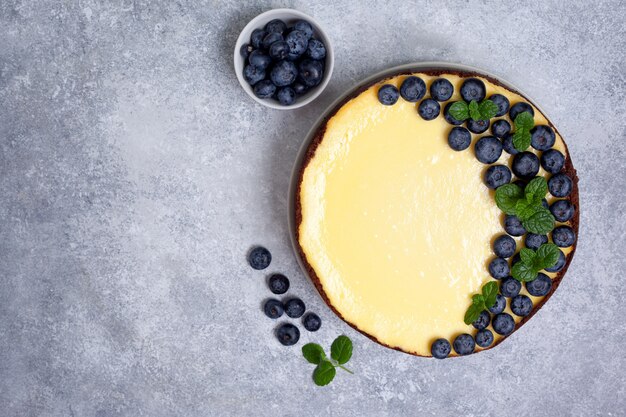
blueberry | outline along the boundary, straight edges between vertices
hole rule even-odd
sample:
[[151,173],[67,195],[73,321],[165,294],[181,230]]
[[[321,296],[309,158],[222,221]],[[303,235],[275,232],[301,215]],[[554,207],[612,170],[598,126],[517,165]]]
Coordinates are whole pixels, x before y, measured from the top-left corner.
[[276,329],[276,336],[280,343],[286,346],[290,346],[296,344],[300,337],[300,332],[298,328],[294,325],[290,323],[284,323]]
[[535,177],[539,171],[539,160],[537,156],[531,152],[525,151],[514,155],[512,165],[512,170],[515,175],[519,178],[524,179],[531,179]]
[[298,298],[292,298],[287,301],[284,305],[286,314],[292,318],[298,318],[302,316],[306,310],[304,302]]
[[517,116],[521,113],[524,112],[529,112],[533,117],[534,115],[534,111],[532,107],[528,104],[524,102],[519,102],[512,106],[509,111],[509,116],[512,121],[514,121]]
[[512,316],[506,313],[500,313],[494,317],[492,326],[495,332],[499,334],[504,336],[508,335],[513,332],[515,326],[515,322]]
[[460,355],[466,355],[470,354],[474,351],[475,347],[475,342],[473,338],[470,334],[465,334],[460,335],[455,338],[453,343],[453,347],[456,353]]
[[500,293],[505,297],[509,298],[514,297],[518,295],[521,289],[521,283],[512,277],[507,277],[501,281],[500,289]]
[[574,214],[575,209],[572,203],[567,200],[558,200],[550,206],[550,210],[553,215],[557,221],[562,222],[566,222],[572,218]]
[[494,337],[492,332],[488,329],[484,329],[480,330],[476,333],[475,338],[476,344],[480,347],[485,348],[491,345],[494,341]]
[[566,175],[562,173],[557,173],[551,177],[548,181],[548,187],[551,194],[556,197],[567,197],[571,193],[573,186],[572,180]]
[[265,27],[265,31],[269,33],[276,33],[281,34],[285,32],[287,28],[287,25],[282,20],[278,19],[274,19],[267,23]]
[[308,39],[310,39],[313,35],[313,29],[310,23],[305,20],[299,20],[294,23],[293,29],[303,32],[307,38]]
[[317,314],[313,313],[307,313],[302,319],[305,329],[309,331],[314,332],[320,329],[321,325],[321,320],[319,316]]
[[312,59],[317,60],[323,60],[326,56],[326,49],[324,44],[320,40],[314,39],[309,39],[306,51],[306,56]]
[[256,270],[262,270],[266,268],[270,265],[272,257],[270,252],[265,248],[260,246],[256,246],[250,251],[248,255],[248,261],[251,267]]
[[265,70],[259,68],[252,65],[246,65],[243,72],[244,78],[249,85],[254,85],[265,78],[266,74]]
[[498,112],[496,113],[496,117],[499,117],[504,115],[508,112],[510,104],[509,100],[503,95],[499,94],[494,94],[489,97],[489,100],[496,104],[498,108]]
[[525,246],[529,249],[537,250],[542,244],[548,243],[548,237],[545,235],[540,235],[532,233],[528,233],[525,238]]
[[470,146],[471,142],[471,134],[466,128],[462,127],[453,127],[448,136],[448,143],[451,148],[456,151],[461,151],[466,149]]
[[267,98],[271,98],[274,94],[276,90],[276,86],[272,82],[268,80],[263,80],[254,85],[253,91],[256,96],[263,99]]
[[541,204],[542,202],[542,206],[546,209],[549,209],[549,205],[546,198],[543,198]]
[[267,50],[275,42],[284,40],[282,35],[279,33],[273,32],[275,33],[269,33],[263,38],[262,47]]
[[418,112],[421,117],[425,120],[433,120],[439,115],[440,111],[440,107],[439,103],[435,100],[430,98],[428,98],[421,101],[418,107]]
[[481,162],[486,164],[490,164],[496,162],[499,158],[502,152],[502,143],[496,138],[492,136],[486,136],[481,138],[475,143],[474,148],[475,154],[477,159]]
[[536,149],[540,151],[546,151],[554,145],[555,141],[555,134],[553,130],[548,126],[544,125],[537,125],[531,129],[531,146]]
[[390,84],[385,84],[379,88],[378,93],[378,98],[380,103],[384,105],[393,105],[398,101],[399,97],[399,93],[398,89],[394,86]]
[[472,132],[478,134],[485,132],[489,127],[489,121],[487,120],[475,120],[471,119],[467,121],[467,128]]
[[450,354],[451,350],[451,346],[447,339],[439,338],[432,343],[431,348],[431,353],[434,358],[441,359],[446,358]]
[[480,102],[485,98],[486,94],[486,89],[484,83],[480,80],[476,78],[467,78],[463,83],[460,90],[461,95],[464,101],[469,102],[473,100]]
[[547,295],[550,291],[552,286],[552,282],[550,278],[546,274],[542,273],[538,273],[537,278],[531,281],[525,282],[526,289],[530,295],[535,296],[543,296]]
[[282,294],[286,293],[289,288],[290,284],[289,279],[285,276],[281,274],[274,274],[270,276],[268,281],[268,285],[272,293],[277,294]]
[[560,249],[559,252],[559,257],[556,264],[552,267],[546,268],[544,269],[548,272],[558,272],[565,266],[566,262],[566,258],[564,254]]
[[269,56],[273,59],[277,61],[283,60],[287,58],[289,54],[289,48],[288,44],[284,41],[276,41],[270,45],[269,50]]
[[511,172],[507,166],[503,165],[491,165],[485,172],[484,181],[488,188],[495,189],[501,186],[510,182],[512,177]]
[[494,278],[499,280],[506,277],[510,275],[510,268],[508,263],[504,258],[495,257],[489,264],[488,268],[490,275]]
[[296,94],[296,95],[300,95],[305,94],[308,88],[302,83],[298,81],[296,81],[291,86]]
[[240,54],[244,60],[248,58],[249,55],[254,49],[251,45],[246,43],[247,44],[243,44],[240,49]]
[[296,94],[294,89],[290,87],[286,86],[288,87],[283,87],[278,90],[277,93],[277,99],[280,103],[281,104],[287,106],[293,104],[296,100]]
[[400,94],[404,100],[411,102],[416,102],[423,98],[425,94],[426,90],[426,86],[424,82],[421,78],[414,76],[410,76],[403,80],[400,89]]
[[279,300],[273,299],[268,299],[264,305],[264,311],[267,317],[274,319],[276,319],[282,316],[284,311],[283,304]]
[[543,152],[540,159],[541,165],[546,171],[552,174],[556,174],[563,168],[565,160],[564,155],[559,151],[554,149],[550,149],[544,152]]
[[313,87],[318,85],[322,81],[323,75],[323,64],[319,61],[314,60],[310,59],[303,59],[298,65],[300,76],[300,80],[308,87]]
[[511,265],[515,265],[516,263],[520,262],[521,258],[520,254],[518,251],[511,259]]
[[251,35],[250,42],[255,49],[261,48],[263,39],[266,35],[266,32],[262,29],[255,29],[252,33]]
[[298,58],[303,55],[306,51],[309,43],[309,39],[304,32],[297,30],[293,30],[285,37],[285,41],[286,41],[290,49],[289,55],[289,59],[294,60]]
[[519,153],[519,151],[514,147],[512,139],[513,137],[514,136],[510,133],[506,133],[502,139],[503,147],[504,150],[511,155],[515,155]]
[[573,245],[576,241],[576,237],[575,233],[571,227],[566,225],[562,225],[557,227],[553,229],[552,234],[552,240],[557,246],[562,247],[569,247]]
[[268,68],[272,62],[272,58],[260,50],[253,50],[249,56],[248,60],[249,64],[260,69],[264,70]]
[[503,258],[508,258],[514,255],[516,250],[516,242],[511,236],[507,235],[502,235],[495,239],[493,246],[493,250],[496,256]]
[[498,120],[491,124],[491,133],[495,136],[499,138],[503,138],[506,136],[505,135],[509,134],[511,130],[511,126],[509,122],[505,120]]
[[270,73],[270,78],[272,82],[277,87],[281,87],[289,85],[293,83],[296,79],[298,72],[294,63],[286,60],[283,60],[276,63],[273,67]]
[[473,327],[479,330],[486,328],[489,324],[491,319],[491,317],[487,310],[483,310],[480,314],[478,318],[472,323]]
[[455,125],[461,125],[463,122],[463,120],[458,120],[453,117],[449,112],[450,107],[455,103],[450,102],[445,106],[444,111],[444,117],[446,121],[450,124]]
[[504,228],[507,233],[512,236],[520,236],[525,235],[526,231],[519,218],[514,215],[506,215],[504,222]]
[[516,315],[522,317],[529,315],[532,310],[533,306],[532,301],[528,296],[524,295],[519,295],[512,298],[510,305],[512,312]]
[[431,83],[430,90],[430,94],[432,98],[440,102],[443,102],[449,100],[453,94],[454,88],[450,81],[444,78],[438,78]]
[[496,294],[496,303],[491,307],[487,309],[493,314],[499,314],[505,310],[506,306],[506,298],[500,294]]

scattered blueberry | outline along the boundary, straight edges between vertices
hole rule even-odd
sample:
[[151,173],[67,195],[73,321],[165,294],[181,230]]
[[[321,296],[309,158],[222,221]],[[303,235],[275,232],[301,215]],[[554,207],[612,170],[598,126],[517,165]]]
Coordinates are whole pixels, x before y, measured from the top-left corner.
[[485,98],[486,94],[486,89],[484,83],[480,80],[476,78],[467,78],[463,83],[460,90],[461,95],[464,101],[469,103],[473,100],[480,102]]
[[308,47],[309,39],[304,32],[297,30],[293,30],[289,32],[285,38],[290,50],[289,55],[289,59],[293,60],[297,59],[305,53]]
[[512,121],[514,121],[517,116],[518,115],[523,112],[529,112],[533,117],[534,115],[534,111],[532,107],[528,104],[524,102],[519,102],[521,103],[517,103],[510,108],[509,112],[509,116]]
[[506,306],[506,298],[500,294],[497,294],[496,299],[496,303],[491,307],[487,309],[493,314],[499,314],[505,310]]
[[549,205],[546,198],[543,198],[541,204],[542,202],[542,206],[546,209],[549,209]]
[[450,81],[444,78],[438,78],[431,83],[430,90],[430,94],[432,98],[440,102],[444,102],[450,99],[453,93],[454,88]]
[[521,289],[521,283],[512,277],[507,277],[501,281],[500,290],[501,294],[505,297],[509,298],[514,297],[518,295]]
[[249,85],[254,85],[265,78],[266,73],[263,69],[256,67],[252,65],[246,65],[243,72],[244,78]]
[[471,119],[467,121],[467,128],[472,132],[478,134],[485,132],[489,127],[489,120],[475,120]]
[[260,98],[269,98],[273,96],[276,90],[276,85],[269,80],[262,80],[254,85],[253,90],[255,95]]
[[491,165],[485,172],[484,181],[488,188],[495,189],[501,186],[510,182],[512,177],[511,171],[509,169],[506,165]]
[[526,231],[519,218],[514,215],[506,215],[504,222],[504,228],[507,233],[512,236],[520,236],[525,235]]
[[281,274],[274,274],[270,276],[268,281],[268,285],[272,293],[280,295],[285,293],[288,291],[290,284],[289,279],[285,276]]
[[512,165],[512,170],[514,174],[518,177],[522,179],[531,179],[535,177],[539,171],[539,160],[537,156],[531,152],[525,151],[514,155]]
[[456,353],[460,355],[466,355],[470,354],[474,351],[475,347],[475,342],[473,338],[470,334],[465,334],[460,335],[455,338],[453,343],[453,347]]
[[269,50],[269,56],[273,59],[277,61],[283,60],[287,58],[289,54],[289,48],[288,44],[284,41],[277,41],[270,45]]
[[307,46],[306,55],[310,58],[316,60],[323,60],[326,56],[326,49],[324,43],[316,39],[310,39]]
[[550,291],[552,286],[552,281],[546,274],[542,273],[538,273],[537,278],[531,281],[525,282],[526,289],[530,295],[535,296],[543,296],[547,295]]
[[519,151],[514,147],[512,139],[513,137],[514,136],[510,133],[506,133],[502,139],[503,147],[504,150],[511,155],[515,155],[519,153]]
[[440,338],[435,340],[431,346],[431,353],[434,358],[441,359],[445,358],[450,354],[451,350],[451,346],[447,339]]
[[251,45],[246,43],[247,44],[243,44],[240,49],[240,54],[244,60],[248,58],[249,55],[254,49]]
[[511,130],[511,126],[509,122],[505,120],[498,120],[494,122],[493,122],[491,126],[491,133],[495,136],[499,138],[503,138],[506,136],[505,135],[509,134]]
[[394,86],[390,84],[385,84],[379,88],[378,93],[378,98],[380,103],[384,105],[393,105],[398,101],[399,97],[399,93],[398,89]]
[[504,95],[498,94],[492,94],[488,99],[498,106],[498,112],[496,113],[496,117],[499,117],[504,115],[508,112],[510,104],[509,100]]
[[490,164],[496,162],[499,158],[502,152],[502,143],[496,138],[492,136],[486,136],[481,138],[475,143],[474,147],[476,158],[481,162],[486,164]]
[[250,42],[255,49],[258,49],[262,47],[262,42],[265,36],[266,36],[266,32],[262,29],[256,29],[252,32]]
[[272,257],[270,252],[265,248],[260,246],[256,246],[250,251],[248,255],[248,261],[251,267],[256,270],[262,270],[266,268],[270,265]]
[[516,251],[516,242],[511,236],[507,235],[502,235],[495,239],[493,246],[493,250],[496,256],[503,258],[508,258],[514,255]]
[[410,76],[403,80],[400,89],[400,94],[404,100],[411,102],[416,102],[423,98],[425,94],[426,90],[426,86],[424,82],[421,78],[414,76]]
[[301,61],[298,67],[299,71],[300,79],[307,87],[313,87],[317,85],[322,81],[323,75],[323,64],[319,61],[313,60],[308,58]]
[[304,94],[307,90],[308,88],[302,83],[298,81],[295,81],[291,86],[296,94],[297,96]]
[[425,120],[433,120],[439,115],[440,111],[440,107],[439,103],[435,100],[431,98],[428,98],[421,101],[418,107],[418,112],[421,117]]
[[543,244],[548,243],[548,237],[545,235],[540,235],[532,233],[528,233],[525,238],[525,246],[529,249],[536,250]]
[[276,329],[276,336],[281,344],[286,345],[284,346],[289,346],[293,345],[297,343],[300,337],[300,332],[298,328],[294,325],[290,323],[284,323]]
[[507,277],[510,273],[510,268],[508,263],[504,258],[495,257],[489,264],[488,269],[491,276],[495,279],[499,280]]
[[274,32],[272,33],[267,33],[263,39],[262,43],[262,47],[267,50],[275,42],[284,40],[282,35],[279,33]]
[[276,97],[280,104],[287,106],[293,104],[296,100],[296,95],[295,91],[292,87],[286,86],[288,87],[283,87],[278,90],[277,95]]
[[250,53],[248,60],[249,64],[255,67],[259,68],[263,70],[267,69],[270,65],[272,61],[272,58],[260,50],[255,50]]
[[480,347],[485,348],[489,346],[493,343],[494,339],[493,333],[488,329],[484,329],[480,330],[476,333],[475,338],[476,344]]
[[274,33],[283,34],[286,30],[287,28],[286,23],[279,19],[274,19],[267,23],[265,27],[265,31],[269,33]]
[[279,300],[273,299],[268,299],[264,305],[264,311],[267,317],[274,319],[276,319],[282,316],[284,311],[283,305]]
[[298,71],[294,63],[286,60],[282,60],[275,64],[270,73],[270,78],[272,83],[277,87],[281,87],[289,85],[293,83],[298,75]]
[[320,329],[321,325],[321,320],[319,316],[317,314],[313,313],[307,313],[303,318],[303,324],[306,330],[313,332],[314,332]]
[[451,148],[456,151],[461,151],[466,149],[470,146],[471,142],[471,134],[466,128],[462,127],[453,127],[448,136],[448,143]]
[[458,120],[453,117],[450,113],[449,110],[453,103],[451,102],[445,106],[444,111],[444,117],[446,121],[450,124],[455,125],[461,125],[463,122],[463,120]]
[[521,256],[519,252],[518,251],[511,259],[511,265],[515,265],[517,263],[521,261]]
[[564,155],[559,151],[554,149],[550,149],[544,152],[543,152],[540,159],[542,167],[548,172],[552,174],[558,173],[563,168],[565,160]]
[[562,173],[557,173],[551,177],[548,181],[548,187],[551,194],[556,197],[567,197],[571,193],[573,186],[572,180],[566,175]]
[[533,306],[532,301],[528,296],[524,295],[520,295],[513,297],[510,304],[511,310],[515,315],[522,317],[529,315],[532,310]]
[[478,318],[472,323],[473,327],[479,330],[486,328],[490,323],[491,317],[487,310],[483,310],[480,314]]
[[546,151],[554,146],[555,140],[555,134],[553,130],[549,126],[543,125],[537,125],[531,129],[531,146],[537,150],[542,151]]
[[566,258],[564,254],[560,249],[559,252],[559,257],[556,264],[552,267],[544,269],[548,272],[558,272],[565,266],[566,262]]
[[288,316],[292,318],[298,318],[302,316],[306,310],[304,302],[298,298],[292,298],[287,301],[284,305],[285,311]]
[[303,32],[307,38],[308,39],[310,39],[313,35],[313,29],[309,22],[308,22],[304,20],[299,20],[294,24],[293,28],[296,30]]
[[570,201],[566,200],[557,200],[550,206],[550,210],[553,215],[557,221],[562,222],[566,222],[572,218],[574,214],[575,210],[574,206]]
[[515,322],[512,316],[506,313],[500,313],[494,317],[492,326],[495,332],[499,334],[504,336],[508,335],[513,332],[515,326]]
[[571,227],[566,225],[557,226],[557,227],[553,229],[552,234],[552,240],[557,246],[562,247],[569,247],[573,245],[576,241],[576,237],[575,233]]

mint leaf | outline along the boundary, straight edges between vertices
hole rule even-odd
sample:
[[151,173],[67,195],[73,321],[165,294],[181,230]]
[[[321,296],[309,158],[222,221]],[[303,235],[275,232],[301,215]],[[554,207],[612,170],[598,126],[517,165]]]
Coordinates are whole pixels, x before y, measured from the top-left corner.
[[515,208],[516,202],[524,196],[522,189],[518,186],[514,184],[506,184],[497,188],[495,195],[495,200],[497,205],[501,210],[507,214],[512,215],[516,214]]
[[468,106],[465,102],[459,101],[452,104],[449,111],[450,115],[455,119],[460,121],[464,121],[470,117]]
[[519,152],[526,150],[530,146],[531,142],[531,137],[530,130],[534,127],[534,123],[533,116],[528,112],[523,112],[516,116],[514,121],[515,129],[512,140],[514,146]]
[[479,106],[477,102],[478,101],[473,100],[469,103],[468,108],[470,117],[474,120],[481,120],[481,114],[479,110]]
[[495,281],[491,281],[487,283],[482,287],[482,293],[484,300],[484,308],[490,308],[496,303],[496,299],[498,291],[498,285]]
[[479,105],[479,111],[481,115],[481,120],[488,120],[496,116],[498,112],[499,108],[493,101],[489,100],[483,100]]
[[531,217],[537,211],[536,205],[532,202],[529,203],[526,199],[519,199],[515,205],[515,215],[523,222]]
[[520,252],[520,255],[521,261],[529,265],[533,264],[536,257],[536,254],[534,250],[526,248],[522,248]]
[[336,374],[336,370],[332,363],[331,364],[328,360],[324,360],[318,364],[313,373],[313,379],[316,385],[320,386],[324,386],[330,383],[334,378]]
[[341,335],[335,339],[331,346],[331,355],[332,359],[336,360],[338,364],[342,365],[348,362],[352,355],[353,346],[351,341],[346,335]]
[[534,212],[531,216],[524,219],[520,218],[522,220],[522,224],[527,231],[536,234],[544,235],[548,233],[553,230],[555,221],[554,217],[549,210],[540,205],[541,206],[536,207]]
[[516,262],[511,269],[511,275],[517,280],[522,282],[534,280],[537,277],[538,273],[533,267],[523,262]]
[[478,304],[473,303],[468,309],[464,317],[464,320],[465,324],[471,324],[478,319],[479,316],[481,312],[485,309],[484,307],[484,303]]
[[536,252],[535,266],[538,270],[549,268],[553,266],[557,263],[559,256],[559,249],[555,244],[551,243],[547,243],[541,245]]
[[547,180],[543,177],[536,177],[527,184],[524,191],[527,201],[536,203],[540,205],[548,190]]
[[313,364],[320,364],[324,360],[326,356],[322,347],[318,344],[312,343],[308,343],[302,347],[302,352],[305,359],[309,362]]

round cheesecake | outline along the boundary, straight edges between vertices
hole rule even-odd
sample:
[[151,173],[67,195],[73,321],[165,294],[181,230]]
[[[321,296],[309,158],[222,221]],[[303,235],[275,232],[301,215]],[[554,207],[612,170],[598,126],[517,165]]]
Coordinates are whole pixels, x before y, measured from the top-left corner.
[[[487,267],[495,257],[493,249],[494,240],[505,233],[503,226],[505,216],[495,203],[494,190],[485,186],[485,173],[490,165],[477,160],[474,146],[479,138],[491,135],[490,131],[471,135],[471,147],[456,152],[447,141],[453,125],[443,117],[446,104],[461,100],[460,89],[465,79],[476,78],[484,83],[487,98],[495,94],[505,96],[511,105],[528,102],[534,112],[534,124],[549,126],[556,136],[553,148],[566,156],[562,172],[572,180],[574,190],[565,199],[573,204],[576,213],[567,222],[554,224],[570,226],[577,234],[578,222],[577,178],[564,141],[554,126],[532,102],[517,92],[484,75],[458,71],[432,70],[395,74],[362,86],[328,112],[312,137],[298,171],[295,199],[295,233],[297,250],[307,272],[326,303],[348,324],[383,345],[415,355],[430,356],[432,343],[441,337],[451,342],[463,333],[475,334],[477,329],[464,323],[464,315],[472,301],[472,295],[480,292],[483,285],[493,280]],[[430,97],[428,89],[435,79],[447,79],[454,88],[452,96],[440,104],[441,114],[432,120],[425,120],[418,112],[419,103],[400,99],[392,105],[382,105],[378,93],[383,84],[399,88],[408,76],[418,76],[428,87],[422,100]],[[544,296],[531,296],[523,284],[520,293],[529,296],[533,305],[531,313],[523,317],[512,314],[510,297],[504,312],[513,316],[516,330],[541,307],[558,286],[573,256],[575,244],[561,249],[567,260],[558,272],[541,271],[552,280],[551,290]],[[511,167],[513,157],[504,150],[495,163]],[[493,331],[494,341],[487,347],[473,350],[478,351],[493,347],[507,337]],[[505,120],[514,126],[508,112],[489,121]],[[516,236],[517,252],[523,247],[526,236]],[[553,175],[541,168],[537,175],[549,178]],[[558,199],[547,193],[548,205]],[[540,156],[541,152],[529,146],[528,151]],[[450,356],[457,356],[453,348]]]

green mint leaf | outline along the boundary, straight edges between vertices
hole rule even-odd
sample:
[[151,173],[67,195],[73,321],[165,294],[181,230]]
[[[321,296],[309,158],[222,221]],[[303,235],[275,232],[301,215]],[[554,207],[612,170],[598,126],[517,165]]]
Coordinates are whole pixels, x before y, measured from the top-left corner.
[[527,264],[523,262],[516,262],[511,269],[511,276],[520,282],[531,281],[537,277],[538,273],[532,266]]
[[472,304],[468,309],[464,317],[464,320],[465,324],[471,324],[478,319],[478,318],[480,314],[484,309],[484,303],[478,304],[472,303]]
[[449,111],[450,115],[456,120],[463,121],[469,118],[469,111],[468,106],[464,101],[459,101],[452,104]]
[[520,252],[520,257],[522,262],[528,265],[533,265],[535,258],[536,258],[536,254],[534,250],[526,248],[522,248]]
[[548,191],[548,187],[546,179],[543,177],[536,177],[527,184],[524,190],[527,201],[536,203],[540,204]]
[[316,385],[320,386],[324,386],[330,383],[334,378],[336,374],[336,370],[332,363],[331,364],[328,360],[324,360],[318,364],[313,373],[313,379]]
[[529,132],[522,131],[522,130],[518,131],[516,130],[513,134],[512,141],[514,146],[518,151],[522,152],[526,150],[530,146],[531,142],[531,136]]
[[532,215],[524,219],[520,218],[522,220],[522,224],[527,231],[536,234],[544,235],[548,233],[553,230],[555,221],[554,217],[549,210],[540,205],[535,207],[535,211]]
[[331,356],[338,364],[342,365],[348,362],[352,356],[352,352],[353,348],[352,342],[346,335],[341,335],[335,339],[331,346]]
[[515,129],[512,140],[514,147],[519,151],[525,151],[530,145],[531,141],[531,137],[530,130],[533,128],[534,124],[533,116],[528,112],[523,112],[516,116],[514,121]]
[[482,287],[482,293],[484,300],[484,308],[490,308],[496,303],[496,299],[499,288],[497,282],[491,281],[487,283]]
[[521,199],[524,194],[522,189],[518,186],[514,184],[506,184],[497,188],[495,195],[495,200],[497,205],[501,210],[507,214],[512,215],[516,214],[515,208],[517,201]]
[[489,100],[483,100],[479,105],[479,111],[481,115],[481,120],[488,120],[496,116],[498,112],[499,108],[493,101]]
[[322,347],[318,344],[312,343],[308,343],[302,347],[302,353],[305,359],[309,362],[313,364],[320,364],[324,360],[326,356],[324,351]]
[[535,264],[539,270],[549,268],[555,265],[559,258],[559,249],[555,244],[551,243],[541,244],[536,253],[536,257]]
[[470,117],[474,120],[481,120],[481,114],[479,110],[479,104],[474,100],[473,100],[469,103],[468,108]]
[[529,202],[525,199],[519,199],[515,205],[515,215],[523,222],[528,219],[536,213],[537,207],[534,202]]

